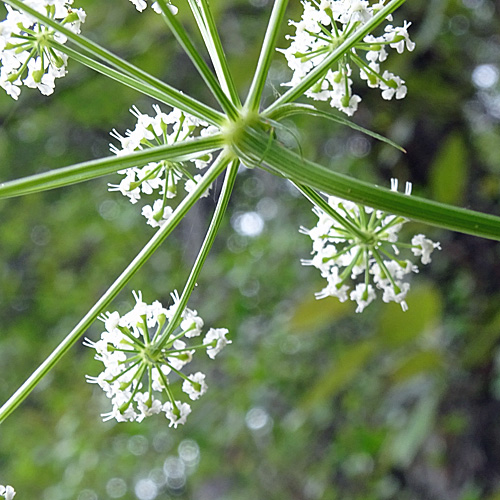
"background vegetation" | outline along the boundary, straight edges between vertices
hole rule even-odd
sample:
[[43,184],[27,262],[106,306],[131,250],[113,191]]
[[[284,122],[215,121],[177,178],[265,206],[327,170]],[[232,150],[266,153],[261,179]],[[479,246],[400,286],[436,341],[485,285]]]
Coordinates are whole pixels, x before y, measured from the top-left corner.
[[[361,315],[354,315],[354,304],[339,304],[335,299],[315,301],[313,293],[324,286],[316,271],[298,263],[310,253],[310,242],[297,228],[316,224],[310,207],[287,183],[264,172],[242,169],[225,223],[190,303],[210,326],[229,327],[233,343],[216,361],[197,359],[197,368],[207,373],[210,392],[196,403],[185,427],[170,430],[164,417],[153,417],[140,424],[102,423],[98,414],[108,409],[108,400],[83,377],[101,370],[88,348],[76,345],[32,396],[0,428],[0,482],[15,485],[19,499],[66,500],[138,499],[249,500],[360,500],[405,499],[454,500],[500,500],[500,311],[500,246],[496,243],[408,223],[409,233],[424,232],[443,244],[430,267],[414,278],[405,314],[394,304],[373,304]],[[405,155],[350,130],[312,118],[287,122],[294,135],[284,133],[282,139],[295,149],[297,137],[304,155],[359,178],[388,186],[390,177],[413,181],[415,194],[499,215],[500,183],[500,43],[498,3],[488,0],[410,0],[395,16],[412,21],[411,35],[418,45],[414,53],[392,58],[393,70],[406,79],[410,94],[402,101],[384,103],[376,91],[359,89],[364,99],[354,120],[402,144],[409,152]],[[60,341],[153,234],[135,207],[117,193],[107,193],[107,182],[117,182],[113,176],[72,187],[0,202],[0,399],[2,403]],[[18,102],[0,95],[0,174],[2,181],[108,154],[109,131],[115,126],[121,132],[135,123],[127,109],[134,104],[147,113],[152,102],[74,63],[49,99],[25,88]],[[81,0],[89,15],[83,33],[175,86],[210,100],[190,65],[153,11],[139,15],[127,0]],[[146,300],[169,301],[169,292],[182,287],[215,203],[212,197],[201,202],[114,303],[122,313],[132,304],[131,289],[142,289]],[[267,0],[211,0],[241,93],[245,93],[256,59],[271,4]],[[270,99],[288,70],[278,53],[267,90]],[[300,3],[291,1],[290,17],[299,19]],[[96,323],[87,336],[96,339],[102,326]]]

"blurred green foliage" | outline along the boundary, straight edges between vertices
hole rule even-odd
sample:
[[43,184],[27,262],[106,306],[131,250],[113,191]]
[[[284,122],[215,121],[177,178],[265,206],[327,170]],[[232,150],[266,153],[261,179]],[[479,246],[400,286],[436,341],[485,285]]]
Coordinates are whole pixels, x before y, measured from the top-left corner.
[[[384,500],[495,500],[500,498],[500,366],[497,353],[499,341],[500,247],[495,243],[409,224],[406,231],[423,232],[441,240],[443,248],[427,271],[414,278],[406,314],[393,304],[372,304],[363,315],[355,315],[353,306],[330,299],[315,301],[313,293],[324,286],[318,274],[298,262],[310,252],[309,241],[296,230],[316,223],[309,204],[284,181],[264,172],[241,170],[227,218],[190,303],[211,326],[229,327],[233,343],[216,361],[197,359],[195,368],[206,372],[210,392],[196,403],[185,427],[173,431],[159,415],[139,424],[102,423],[99,414],[108,410],[108,400],[83,377],[101,370],[88,349],[76,345],[45,381],[0,428],[0,482],[15,485],[19,499],[66,500],[140,499],[247,500]],[[288,121],[304,155],[359,178],[387,185],[391,176],[413,181],[416,194],[497,214],[500,195],[499,87],[500,43],[498,4],[488,0],[431,0],[427,2],[409,1],[395,17],[411,20],[416,52],[393,58],[394,71],[406,79],[410,94],[402,101],[383,103],[376,91],[366,90],[355,121],[404,145],[405,155],[352,131],[306,117]],[[105,188],[111,177],[60,190],[0,202],[0,318],[0,401],[4,401],[61,340],[153,234],[133,205]],[[146,113],[152,102],[75,64],[48,99],[24,88],[18,103],[0,95],[0,179],[10,179],[108,154],[109,131],[114,127],[121,131],[134,124],[127,110],[133,103]],[[152,11],[139,15],[127,0],[81,0],[89,15],[83,33],[170,83],[210,102],[210,97],[159,18]],[[182,287],[214,207],[214,196],[203,200],[118,298],[114,307],[123,313],[132,302],[131,289],[142,289],[146,300],[169,301],[169,292]],[[241,94],[245,93],[257,57],[271,3],[265,0],[211,1]],[[265,223],[263,232],[253,238],[238,232],[238,216],[255,211]],[[277,54],[266,92],[271,100],[287,70]],[[290,2],[290,17],[299,18],[300,2]],[[96,339],[102,326],[95,324],[87,335]],[[281,139],[296,148],[296,139],[285,135]],[[488,69],[498,76],[489,86]],[[190,17],[181,17],[195,31]]]

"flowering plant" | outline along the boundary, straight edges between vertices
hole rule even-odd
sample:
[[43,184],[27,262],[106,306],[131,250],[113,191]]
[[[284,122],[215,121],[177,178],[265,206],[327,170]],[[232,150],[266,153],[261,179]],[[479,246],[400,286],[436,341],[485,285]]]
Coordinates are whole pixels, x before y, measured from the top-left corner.
[[[176,427],[184,423],[191,410],[189,404],[176,401],[173,397],[167,376],[171,373],[179,375],[183,380],[182,390],[194,401],[206,392],[205,374],[198,372],[190,376],[184,375],[180,370],[191,361],[196,349],[206,349],[207,355],[213,359],[229,341],[226,339],[227,329],[210,329],[201,344],[189,347],[180,338],[191,338],[199,336],[204,323],[196,312],[187,308],[182,311],[178,310],[179,297],[177,293],[171,294],[175,302],[166,310],[158,300],[149,306],[142,301],[141,293],[135,295],[136,304],[130,312],[121,317],[118,312],[109,313],[101,318],[105,325],[105,330],[97,343],[86,338],[86,345],[96,350],[96,359],[102,362],[106,369],[97,377],[87,377],[89,382],[98,384],[112,401],[113,408],[111,412],[103,415],[105,421],[114,418],[118,421],[142,421],[145,417],[164,411],[172,426]],[[168,401],[163,403],[153,395],[153,391],[166,393]],[[174,334],[172,326],[176,320],[180,322],[180,332]],[[143,392],[142,378],[147,379],[147,391]]]
[[[181,6],[173,6],[165,0],[155,2],[131,1],[139,12],[149,6],[162,17],[199,72],[221,109],[216,109],[168,85],[79,34],[86,13],[64,0],[4,0],[8,13],[1,30],[0,84],[11,97],[18,98],[23,84],[46,94],[53,93],[55,79],[64,76],[68,59],[72,59],[170,107],[154,106],[154,117],[131,108],[138,124],[123,135],[113,129],[112,156],[67,167],[0,184],[0,197],[7,198],[47,190],[114,173],[124,176],[108,184],[111,191],[118,191],[135,204],[144,196],[156,195],[156,199],[141,209],[149,225],[158,230],[128,267],[55,350],[0,410],[0,421],[5,419],[28,395],[97,318],[103,319],[105,330],[98,341],[86,340],[104,366],[104,372],[87,380],[100,386],[111,400],[112,410],[103,417],[119,421],[138,420],[163,412],[172,427],[184,423],[191,407],[174,397],[168,377],[173,374],[182,379],[182,390],[192,400],[199,398],[208,388],[203,373],[185,375],[181,370],[196,349],[204,349],[212,359],[228,341],[226,328],[210,329],[201,344],[189,345],[184,340],[200,334],[204,322],[187,304],[223,218],[241,164],[248,168],[262,168],[287,179],[312,203],[319,222],[313,229],[301,229],[313,240],[312,258],[302,263],[318,268],[328,284],[316,297],[336,296],[342,301],[355,300],[360,313],[376,298],[376,289],[381,290],[383,302],[395,301],[407,310],[408,276],[419,270],[414,262],[398,257],[402,250],[428,265],[432,251],[441,247],[420,233],[406,243],[399,240],[399,231],[405,222],[413,220],[482,237],[500,240],[500,218],[441,204],[397,192],[396,181],[390,191],[335,172],[284,147],[274,134],[286,117],[300,113],[324,117],[360,129],[341,116],[331,114],[313,105],[294,103],[303,96],[326,102],[351,117],[359,107],[361,98],[354,93],[354,66],[368,86],[380,89],[384,100],[402,99],[408,92],[403,79],[381,68],[391,48],[399,53],[414,47],[408,32],[411,23],[393,27],[392,14],[405,0],[370,2],[363,0],[304,1],[302,19],[290,23],[296,29],[288,48],[279,48],[293,73],[289,82],[280,82],[289,89],[263,110],[262,93],[278,43],[279,29],[284,19],[287,0],[275,0],[257,65],[245,101],[241,101],[228,66],[208,0],[188,0],[214,68],[214,73],[198,52],[176,15]],[[174,303],[167,308],[157,301],[148,305],[137,292],[135,306],[128,314],[103,313],[120,291],[163,242],[196,202],[208,193],[214,181],[225,172],[225,179],[211,224],[181,295],[173,294]],[[350,291],[349,280],[360,280]],[[364,132],[392,144],[369,130]]]

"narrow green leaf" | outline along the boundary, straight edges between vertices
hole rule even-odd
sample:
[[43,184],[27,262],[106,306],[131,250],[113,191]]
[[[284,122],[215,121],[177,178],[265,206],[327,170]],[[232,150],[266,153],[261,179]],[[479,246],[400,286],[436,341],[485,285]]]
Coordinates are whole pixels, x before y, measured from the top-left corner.
[[377,329],[377,334],[384,344],[390,348],[397,348],[411,343],[425,332],[433,329],[439,324],[442,318],[443,300],[438,288],[430,283],[414,283],[411,288],[411,292],[406,300],[408,304],[408,311],[403,312],[399,304],[394,303],[388,304],[384,307],[378,322]]
[[288,103],[278,107],[266,116],[265,113],[263,116],[273,120],[279,121],[287,117],[299,114],[300,115],[304,114],[324,118],[337,123],[343,125],[367,135],[375,139],[385,143],[405,153],[407,153],[405,149],[389,139],[383,136],[358,125],[343,117],[317,109],[314,105],[308,104]]
[[[462,357],[462,365],[469,370],[480,366],[484,366],[489,363],[497,349],[499,338],[500,340],[500,311],[487,322],[483,324],[472,324],[467,329],[468,334],[466,338],[466,344],[464,347]],[[500,298],[498,295],[495,297],[491,297],[492,303],[496,304]]]
[[444,362],[442,354],[436,349],[432,349],[410,354],[400,362],[398,366],[391,375],[392,381],[400,383],[412,378],[420,374],[430,374],[441,371],[445,363]]
[[340,318],[352,313],[353,309],[351,304],[347,302],[340,302],[337,298],[329,297],[319,300],[315,298],[313,293],[305,294],[305,298],[301,299],[294,307],[294,312],[288,323],[288,329],[294,332],[302,332],[309,334],[327,326],[332,324]]

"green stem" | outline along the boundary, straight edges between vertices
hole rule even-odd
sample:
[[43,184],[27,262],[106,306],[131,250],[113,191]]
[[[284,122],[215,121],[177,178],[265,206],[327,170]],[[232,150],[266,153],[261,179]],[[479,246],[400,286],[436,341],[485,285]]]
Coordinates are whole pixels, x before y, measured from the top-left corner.
[[[399,289],[394,279],[394,278],[390,272],[387,268],[384,262],[379,253],[376,249],[373,249],[371,253],[375,259],[379,266],[381,270],[386,276],[389,281],[390,281],[392,286],[394,290]],[[392,260],[396,260],[392,256],[386,253],[386,255],[392,259]],[[368,265],[366,265],[364,270],[368,270]],[[367,280],[367,278],[364,279]]]
[[[279,175],[286,177],[296,183],[305,185],[325,193],[336,196],[378,209],[442,228],[500,241],[500,217],[473,211],[391,191],[330,170],[302,157],[283,147],[275,140],[269,141],[268,135],[261,130],[247,129],[241,135],[238,143],[232,146],[242,161],[256,167],[262,162]],[[266,152],[263,157],[262,151]]]
[[384,7],[369,21],[361,26],[353,33],[302,80],[297,86],[293,87],[280,97],[270,106],[266,109],[265,114],[268,114],[279,106],[287,102],[293,101],[302,95],[325,75],[334,63],[340,59],[361,40],[380,24],[386,17],[403,4],[407,0],[392,0]]
[[210,52],[210,48],[208,47],[208,43],[210,43],[210,39],[208,37],[208,29],[203,15],[201,11],[200,4],[199,0],[188,0],[188,2],[197,25],[208,51]]
[[0,423],[6,419],[31,392],[43,378],[86,331],[99,315],[113,300],[132,277],[144,264],[158,248],[200,197],[226,167],[230,161],[225,154],[221,154],[203,177],[201,181],[191,193],[185,198],[166,222],[155,234],[117,279],[101,297],[84,317],[67,336],[0,409]]
[[72,42],[84,50],[87,56],[91,56],[96,59],[99,59],[116,68],[122,71],[126,74],[156,89],[164,94],[164,100],[170,105],[217,126],[221,125],[225,120],[224,115],[189,96],[172,87],[112,53],[104,48],[80,35],[76,34],[69,29],[59,23],[40,13],[27,5],[21,0],[4,0],[4,3],[8,4],[31,15],[45,26],[49,26],[58,32],[63,34]]
[[183,379],[184,380],[186,380],[193,384],[193,383],[189,378],[189,377],[176,368],[171,364],[167,362],[165,364],[175,373],[179,375],[179,377]]
[[194,46],[186,32],[175,16],[170,10],[164,0],[158,0],[158,4],[163,13],[163,18],[173,33],[177,40],[191,60],[193,64],[224,111],[231,120],[236,120],[239,114],[232,103],[223,91],[217,80],[210,69]]
[[178,409],[169,386],[168,380],[167,378],[161,369],[162,368],[157,366],[156,368],[161,379],[163,383],[164,388],[168,398],[170,401],[173,407],[177,412],[179,410]]
[[[173,337],[170,336],[175,327],[173,327],[173,323],[171,321],[171,326],[169,322],[169,326],[168,324],[166,328],[170,328],[170,335],[169,335],[167,340],[163,345],[162,349],[168,348],[168,346],[172,346],[175,341],[181,339],[185,334],[184,330],[179,333],[178,333]],[[173,351],[169,350],[168,353],[175,352],[185,352],[191,349],[192,348],[185,348],[181,350]],[[159,348],[158,351],[160,350]]]
[[297,189],[310,201],[346,229],[350,235],[356,235],[359,239],[363,241],[366,239],[366,235],[354,224],[345,217],[336,212],[336,210],[328,204],[328,202],[312,189],[310,187],[293,183]]
[[227,171],[223,187],[210,225],[199,253],[187,281],[174,314],[170,320],[168,326],[162,334],[157,343],[157,349],[160,350],[165,345],[174,329],[175,329],[186,306],[190,296],[196,284],[199,275],[217,234],[230,198],[238,170],[239,161],[234,160]]
[[[129,76],[121,72],[107,66],[65,45],[59,43],[55,41],[51,41],[51,45],[60,52],[65,53],[69,57],[90,68],[97,72],[102,74],[145,95],[152,97],[162,103],[172,106],[172,100],[169,94],[134,77]],[[219,116],[213,109],[202,103],[198,103],[200,113],[206,118],[204,120],[214,125],[218,125],[221,120]]]
[[140,386],[141,379],[142,379],[147,368],[147,365],[142,365],[137,371],[134,375],[134,378],[128,382],[127,386],[130,386],[133,382],[135,379],[136,383],[136,384],[134,389],[126,405],[123,405],[119,408],[123,408],[123,411],[127,409],[129,407],[138,391]]
[[[207,346],[207,344],[198,344],[190,346],[189,346],[183,349],[174,349],[168,350],[165,354],[167,357],[177,353],[184,353],[187,351],[204,348],[208,347]],[[176,340],[184,336],[185,332],[183,332],[180,334],[173,339],[169,339],[169,344],[172,343]]]
[[286,8],[288,4],[288,0],[275,0],[275,1],[264,39],[256,69],[244,107],[251,111],[258,111],[261,98],[269,70],[276,45],[276,41],[285,13]]
[[221,42],[214,18],[207,0],[188,0],[203,38],[219,81],[224,91],[229,97],[235,106],[240,106],[241,102],[234,83]]
[[69,185],[103,176],[124,169],[166,159],[170,161],[184,161],[220,149],[223,145],[223,138],[218,134],[206,137],[192,139],[169,145],[163,145],[126,155],[93,160],[3,183],[0,183],[0,199],[24,195]]

